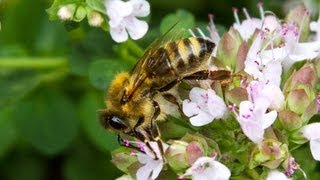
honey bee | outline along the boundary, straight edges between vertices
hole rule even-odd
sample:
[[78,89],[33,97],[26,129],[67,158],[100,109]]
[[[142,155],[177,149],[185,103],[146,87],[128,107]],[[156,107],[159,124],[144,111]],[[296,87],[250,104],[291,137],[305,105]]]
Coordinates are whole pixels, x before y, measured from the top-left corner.
[[[118,74],[112,82],[109,87],[106,99],[106,103],[107,109],[102,110],[99,118],[101,123],[104,128],[118,134],[125,134],[136,138],[146,143],[149,148],[151,148],[148,144],[149,141],[157,141],[160,145],[160,134],[156,124],[156,121],[164,117],[158,103],[154,98],[155,96],[166,92],[183,80],[198,80],[211,78],[208,69],[208,62],[215,47],[214,43],[203,38],[193,37],[188,38],[183,38],[176,40],[172,40],[164,43],[162,39],[157,40],[145,53],[136,64],[131,71]],[[222,77],[229,76],[226,70]],[[118,136],[120,140],[122,139]]]

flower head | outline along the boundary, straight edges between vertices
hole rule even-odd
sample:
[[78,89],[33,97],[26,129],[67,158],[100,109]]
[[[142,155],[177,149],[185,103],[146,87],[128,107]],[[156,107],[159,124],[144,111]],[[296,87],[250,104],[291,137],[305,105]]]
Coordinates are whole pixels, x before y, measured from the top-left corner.
[[304,137],[310,141],[310,146],[311,152],[315,160],[320,161],[320,135],[319,131],[320,127],[320,122],[316,123],[309,124],[303,127],[301,131],[302,132]]
[[[141,153],[136,153],[137,156],[140,163],[143,164],[145,165],[141,167],[140,167],[137,172],[136,174],[137,180],[143,180],[156,179],[160,173],[163,167],[164,161],[163,159],[157,142],[148,142],[150,145],[155,154],[149,149],[150,148],[145,148],[145,154]],[[162,144],[164,153],[167,150],[169,146],[167,144],[163,143]],[[156,155],[158,157],[156,160],[155,153]]]
[[192,176],[192,180],[228,180],[231,175],[231,173],[229,169],[224,165],[217,161],[213,158],[209,157],[201,157],[196,160],[196,161],[186,172],[183,176]]
[[202,126],[208,124],[214,120],[215,119],[223,118],[226,112],[227,112],[227,108],[223,100],[217,95],[216,94],[214,90],[210,89],[207,90],[196,87],[194,87],[190,92],[189,96],[190,100],[187,100],[189,99],[183,101],[183,111],[186,116],[190,117],[190,121],[192,125],[197,126]]
[[144,21],[138,19],[135,17],[143,17],[147,16],[150,12],[150,7],[149,3],[145,0],[131,0],[126,2],[119,0],[106,0],[105,5],[107,10],[107,14],[110,18],[109,22],[111,37],[117,42],[123,42],[127,40],[129,34],[131,38],[135,40],[140,38],[144,36],[148,29],[148,24]]

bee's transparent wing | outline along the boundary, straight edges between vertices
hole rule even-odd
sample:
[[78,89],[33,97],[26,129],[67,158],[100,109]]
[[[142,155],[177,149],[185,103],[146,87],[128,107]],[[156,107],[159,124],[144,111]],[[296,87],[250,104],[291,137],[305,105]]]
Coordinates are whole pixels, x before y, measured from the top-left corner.
[[[158,59],[150,58],[151,57],[156,53],[159,48],[164,46],[166,44],[173,41],[182,41],[183,37],[187,31],[183,29],[179,29],[175,28],[178,23],[176,23],[162,36],[154,41],[147,49],[143,56],[140,58],[138,62],[134,67],[131,72],[131,76],[134,80],[132,82],[131,88],[126,91],[125,96],[127,97],[131,97],[136,90],[140,87],[149,76],[145,70],[148,69],[152,68],[157,67],[158,61]],[[148,67],[152,65],[154,67]]]

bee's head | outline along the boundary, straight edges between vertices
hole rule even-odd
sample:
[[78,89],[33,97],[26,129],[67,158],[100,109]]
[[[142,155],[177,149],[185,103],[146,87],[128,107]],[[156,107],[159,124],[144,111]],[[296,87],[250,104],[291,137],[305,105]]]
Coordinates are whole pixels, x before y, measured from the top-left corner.
[[124,119],[114,114],[105,111],[101,111],[99,115],[99,119],[101,124],[104,128],[112,131],[115,132],[119,133],[120,132],[125,133],[129,131],[130,131],[130,129],[126,122],[125,123]]

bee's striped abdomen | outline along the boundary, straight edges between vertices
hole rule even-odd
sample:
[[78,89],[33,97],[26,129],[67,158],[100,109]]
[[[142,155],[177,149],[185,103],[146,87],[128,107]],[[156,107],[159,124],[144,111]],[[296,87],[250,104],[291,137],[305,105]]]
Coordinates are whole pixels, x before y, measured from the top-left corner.
[[215,46],[213,42],[200,38],[191,37],[191,38],[184,39],[172,42],[165,46],[166,51],[169,56],[169,60],[172,66],[178,74],[185,72],[198,67],[206,61],[208,60],[208,54],[211,54]]

